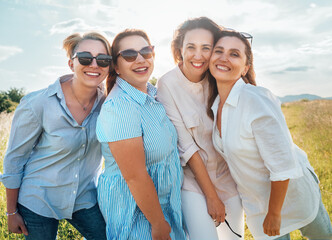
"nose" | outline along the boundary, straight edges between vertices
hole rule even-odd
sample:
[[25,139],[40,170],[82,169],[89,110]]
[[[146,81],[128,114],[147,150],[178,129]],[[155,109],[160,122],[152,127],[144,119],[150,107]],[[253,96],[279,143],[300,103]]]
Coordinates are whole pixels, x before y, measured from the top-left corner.
[[136,59],[136,62],[144,62],[145,60],[145,59],[139,52]]
[[97,68],[98,66],[96,59],[97,58],[93,58],[91,63],[90,66],[90,67]]
[[194,53],[194,59],[201,59],[202,55],[202,52],[200,50],[196,50]]

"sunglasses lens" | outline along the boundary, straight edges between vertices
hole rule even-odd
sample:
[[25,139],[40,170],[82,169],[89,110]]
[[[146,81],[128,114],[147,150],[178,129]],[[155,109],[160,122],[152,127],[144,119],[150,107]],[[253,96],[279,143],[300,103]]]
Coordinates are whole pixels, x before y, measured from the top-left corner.
[[128,49],[129,50],[125,50],[120,53],[120,54],[127,62],[131,62],[135,61],[138,55],[138,52],[134,50]]
[[91,64],[93,59],[93,57],[90,53],[86,52],[79,52],[78,54],[77,52],[77,57],[80,64],[86,66]]
[[146,59],[148,59],[152,57],[153,55],[153,48],[155,47],[151,46],[148,46],[143,48],[139,51],[142,56]]
[[106,67],[110,65],[111,63],[111,57],[109,55],[101,54],[97,56],[96,59],[98,66],[102,67]]

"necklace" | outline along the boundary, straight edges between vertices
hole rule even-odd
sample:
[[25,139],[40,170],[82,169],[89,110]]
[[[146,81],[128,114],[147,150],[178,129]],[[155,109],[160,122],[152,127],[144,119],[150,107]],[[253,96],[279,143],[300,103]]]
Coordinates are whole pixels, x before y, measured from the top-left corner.
[[87,111],[87,110],[91,103],[94,98],[95,97],[92,97],[87,105],[85,106],[82,104],[81,103],[78,99],[76,95],[72,86],[72,82],[71,80],[70,87],[72,92],[74,96],[77,101],[81,106],[83,109],[83,111]]

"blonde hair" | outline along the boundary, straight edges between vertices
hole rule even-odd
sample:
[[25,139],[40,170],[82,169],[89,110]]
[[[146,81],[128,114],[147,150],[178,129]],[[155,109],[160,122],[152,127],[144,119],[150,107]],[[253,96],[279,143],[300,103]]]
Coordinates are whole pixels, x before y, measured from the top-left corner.
[[80,43],[85,40],[95,40],[99,41],[103,43],[109,56],[111,53],[111,49],[109,41],[100,33],[96,32],[87,32],[82,35],[79,33],[74,33],[70,35],[63,40],[63,47],[65,50],[67,54],[68,58],[72,58],[76,51]]

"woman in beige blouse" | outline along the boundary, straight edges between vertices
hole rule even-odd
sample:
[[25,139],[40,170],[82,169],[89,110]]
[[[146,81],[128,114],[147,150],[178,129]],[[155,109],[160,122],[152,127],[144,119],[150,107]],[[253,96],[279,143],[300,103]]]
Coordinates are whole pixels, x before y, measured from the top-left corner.
[[213,147],[212,138],[213,121],[207,116],[207,102],[209,95],[209,85],[208,72],[209,61],[215,41],[216,34],[220,31],[220,27],[206,16],[185,21],[179,26],[174,35],[172,43],[172,53],[177,66],[159,79],[157,98],[164,106],[168,116],[176,127],[178,135],[178,146],[184,173],[184,179],[182,191],[182,205],[184,216],[190,239],[221,239],[225,240],[236,239],[243,239],[244,228],[243,211],[235,183],[224,160]]

